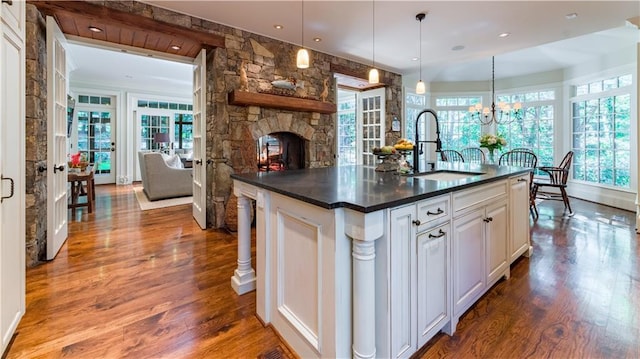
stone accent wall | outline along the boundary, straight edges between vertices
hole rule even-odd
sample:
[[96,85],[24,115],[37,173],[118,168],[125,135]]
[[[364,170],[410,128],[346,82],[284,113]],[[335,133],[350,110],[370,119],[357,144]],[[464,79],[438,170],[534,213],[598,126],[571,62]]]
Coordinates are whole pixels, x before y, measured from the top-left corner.
[[26,116],[25,120],[26,128],[26,218],[26,265],[31,268],[46,259],[47,205],[46,201],[47,191],[47,172],[38,171],[39,166],[46,166],[47,152],[47,111],[46,98],[47,94],[46,71],[46,44],[45,40],[46,26],[45,20],[34,5],[26,4],[26,99]]
[[[207,51],[207,112],[206,116],[207,138],[207,197],[207,227],[222,228],[226,226],[227,209],[232,193],[232,182],[229,175],[235,172],[248,172],[257,170],[255,142],[258,134],[265,131],[265,122],[272,129],[297,133],[307,140],[306,163],[310,168],[335,165],[335,129],[336,115],[281,110],[248,106],[233,106],[227,104],[227,96],[229,92],[240,88],[240,66],[244,60],[248,81],[248,91],[255,92],[271,88],[271,80],[293,78],[304,82],[304,86],[296,91],[296,95],[318,99],[323,89],[323,81],[327,78],[329,84],[327,101],[333,102],[336,96],[333,85],[334,79],[330,69],[332,63],[347,67],[357,73],[366,73],[369,66],[310,50],[311,67],[307,69],[296,69],[295,58],[298,46],[265,37],[134,1],[92,1],[92,3],[136,14],[168,23],[207,32],[225,37],[225,47]],[[387,128],[390,129],[393,116],[402,117],[402,80],[400,75],[381,70],[381,81],[387,84],[386,116]],[[395,142],[400,133],[388,132],[386,136],[388,144]],[[39,146],[46,150],[46,136],[37,139]],[[33,41],[33,36],[43,38],[43,34],[29,34],[26,43]],[[27,73],[41,72],[45,70],[27,67]],[[290,120],[292,129],[282,125]]]

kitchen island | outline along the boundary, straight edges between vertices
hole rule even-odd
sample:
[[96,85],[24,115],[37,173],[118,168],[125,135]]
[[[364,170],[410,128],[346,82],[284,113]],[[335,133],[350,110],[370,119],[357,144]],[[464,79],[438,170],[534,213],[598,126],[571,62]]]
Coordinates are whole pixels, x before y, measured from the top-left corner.
[[[423,175],[403,176],[393,172],[379,172],[364,166],[348,166],[265,173],[233,174],[234,193],[238,198],[238,265],[231,279],[232,286],[239,295],[256,289],[256,313],[265,324],[271,324],[300,357],[409,357],[440,330],[453,334],[460,316],[499,279],[509,277],[509,265],[522,254],[530,254],[529,233],[529,168],[438,162],[434,171]],[[256,238],[255,272],[251,265],[251,200],[255,200]]]

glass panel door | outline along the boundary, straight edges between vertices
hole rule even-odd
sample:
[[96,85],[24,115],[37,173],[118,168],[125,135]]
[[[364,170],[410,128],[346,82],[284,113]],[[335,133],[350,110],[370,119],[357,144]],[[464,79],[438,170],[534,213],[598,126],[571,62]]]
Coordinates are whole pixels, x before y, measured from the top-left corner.
[[367,166],[376,166],[378,163],[377,156],[373,155],[373,147],[383,147],[385,143],[385,88],[381,88],[359,93],[361,107],[359,113],[359,122],[361,131],[358,135],[361,145],[360,152],[361,164]]
[[114,134],[112,130],[112,111],[85,109],[78,109],[78,138],[77,149],[89,163],[94,164],[95,176],[95,182],[98,184],[115,183],[114,158],[113,153],[115,150]]

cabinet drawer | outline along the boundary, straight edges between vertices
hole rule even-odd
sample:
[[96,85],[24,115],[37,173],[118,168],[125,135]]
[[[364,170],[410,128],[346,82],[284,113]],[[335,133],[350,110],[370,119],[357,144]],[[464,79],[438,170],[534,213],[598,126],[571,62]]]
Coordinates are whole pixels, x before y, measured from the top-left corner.
[[450,194],[426,200],[416,203],[417,218],[420,222],[417,231],[421,232],[430,228],[439,223],[449,220],[451,215],[450,210]]
[[465,210],[477,205],[482,204],[484,202],[507,194],[508,182],[507,180],[502,180],[496,182],[453,193],[453,211],[456,215]]
[[510,181],[510,185],[512,186],[520,182],[529,182],[530,178],[530,174],[526,174],[524,175],[513,177],[511,177],[509,181]]

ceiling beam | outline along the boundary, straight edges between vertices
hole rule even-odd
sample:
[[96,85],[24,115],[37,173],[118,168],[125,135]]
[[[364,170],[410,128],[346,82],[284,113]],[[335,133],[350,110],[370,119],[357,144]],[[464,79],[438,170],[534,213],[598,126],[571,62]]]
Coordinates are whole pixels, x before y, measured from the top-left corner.
[[94,20],[101,23],[109,23],[134,30],[150,32],[156,32],[180,38],[184,38],[201,43],[204,47],[215,48],[225,48],[225,40],[223,36],[187,28],[119,10],[106,7],[83,1],[44,1],[28,0],[27,3],[32,4],[38,8],[43,14],[55,17],[57,13],[82,17],[90,20]]

